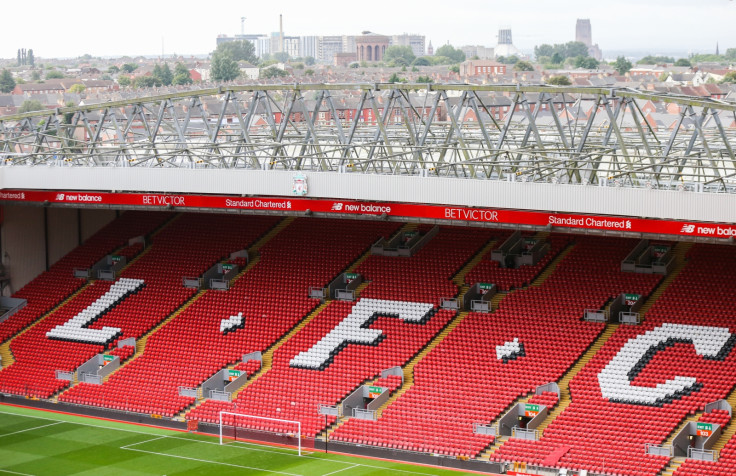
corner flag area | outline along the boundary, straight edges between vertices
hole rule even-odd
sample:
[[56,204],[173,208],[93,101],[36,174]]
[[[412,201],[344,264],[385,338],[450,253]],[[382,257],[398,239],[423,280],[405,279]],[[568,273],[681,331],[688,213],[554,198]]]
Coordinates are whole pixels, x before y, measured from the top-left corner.
[[4,405],[0,405],[0,475],[73,475],[206,475],[251,474],[297,476],[362,475],[394,474],[399,476],[422,475],[451,475],[470,474],[458,471],[327,453],[307,452],[298,457],[297,450],[242,442],[220,445],[216,436],[192,434],[177,431]]

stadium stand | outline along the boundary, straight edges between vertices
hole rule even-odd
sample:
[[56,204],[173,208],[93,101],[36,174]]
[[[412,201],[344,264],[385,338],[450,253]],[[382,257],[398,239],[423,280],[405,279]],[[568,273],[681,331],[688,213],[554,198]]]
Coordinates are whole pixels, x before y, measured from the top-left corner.
[[[489,257],[494,246],[512,235],[509,230],[443,227],[412,257],[369,254],[370,245],[404,231],[431,233],[432,227],[391,222],[260,216],[126,212],[16,293],[30,303],[0,325],[0,338],[9,344],[15,361],[0,371],[0,392],[113,410],[216,423],[221,410],[302,422],[302,434],[311,439],[328,436],[332,441],[457,458],[487,458],[496,461],[628,476],[678,475],[732,475],[736,470],[736,439],[728,410],[716,409],[703,413],[706,404],[719,399],[733,400],[736,366],[732,277],[736,257],[729,247],[702,244],[681,246],[688,258],[660,287],[661,275],[620,272],[622,260],[637,243],[623,238],[541,233],[524,237],[549,242],[550,250],[536,265],[505,269]],[[645,452],[648,445],[664,445],[688,419],[727,428],[716,447],[720,451],[718,461],[677,460]],[[543,425],[538,441],[473,433],[474,425],[496,423],[517,401],[557,409]],[[336,405],[363,385],[387,387],[391,399],[376,411],[376,421],[319,415],[318,405]],[[641,294],[647,308],[640,326],[584,321],[585,309],[604,310],[623,293]],[[440,308],[444,298],[461,297],[465,289],[477,282],[494,283],[501,290],[492,313],[462,312]],[[102,352],[120,358],[122,365],[100,384],[57,380],[55,370],[70,371]],[[200,276],[217,262],[236,264],[244,271],[231,281],[227,291],[183,287],[182,277]],[[363,280],[355,302],[309,298],[310,289],[325,287],[342,272],[358,273]],[[242,370],[249,380],[225,402],[206,397],[200,385],[222,369]],[[113,281],[72,278],[75,268],[87,268],[111,253],[126,257],[129,263]],[[538,385],[560,381],[575,367],[567,396],[552,392],[530,395]],[[411,370],[411,379],[380,373],[397,365]],[[251,424],[257,430],[288,431],[278,423]],[[180,388],[199,389],[199,398],[180,395]],[[242,248],[252,250],[250,258],[229,256]],[[127,241],[144,234],[148,246]],[[120,341],[132,337],[140,340],[137,347]],[[246,357],[260,351],[264,359]]]
[[[309,288],[325,286],[379,238],[389,236],[397,227],[396,223],[302,219],[286,227],[259,250],[259,260],[228,291],[210,290],[205,292],[183,312],[167,323],[148,340],[144,353],[114,374],[102,385],[79,384],[62,395],[59,400],[141,413],[154,413],[170,417],[194,403],[194,398],[179,396],[178,387],[195,388],[225,366],[237,364],[245,353],[264,351],[317,306],[319,301],[308,297]],[[276,221],[271,218],[240,218],[237,222],[221,224],[235,236],[242,242],[229,248],[234,251],[253,241]],[[225,333],[220,328],[222,319],[241,312],[245,320],[243,329]]]
[[[312,438],[325,428],[325,418],[317,413],[319,404],[335,405],[361,385],[377,377],[382,370],[405,363],[425,346],[454,316],[454,312],[436,309],[442,297],[452,297],[458,294],[458,287],[450,279],[493,236],[491,231],[479,229],[442,228],[414,257],[370,256],[357,267],[356,271],[364,276],[369,283],[360,293],[360,299],[355,303],[333,301],[274,353],[273,366],[240,392],[232,403],[209,401],[191,411],[187,417],[207,422],[216,422],[218,412],[224,410],[290,420],[297,419],[302,421],[302,433]],[[369,300],[383,300],[421,302],[429,304],[431,317],[422,322],[405,322],[400,319],[381,316],[371,322],[368,329],[379,329],[385,337],[375,346],[349,344],[338,351],[328,366],[322,370],[295,367],[291,363],[295,356],[308,350],[342,322],[354,308]],[[269,427],[278,431],[279,425],[273,422]],[[333,424],[336,417],[330,416],[327,424]]]
[[75,268],[85,269],[89,268],[106,255],[120,248],[117,253],[134,257],[140,250],[139,245],[126,246],[130,238],[147,234],[171,218],[172,214],[129,211],[103,228],[78,247],[51,266],[49,270],[38,276],[12,296],[28,300],[28,305],[0,324],[0,342],[4,342],[46,313],[84,285],[87,280],[73,277],[73,272]]
[[[736,380],[736,357],[731,350],[733,339],[724,347],[727,355],[704,356],[704,350],[694,351],[692,341],[702,331],[692,326],[707,326],[733,330],[734,310],[728,306],[736,297],[731,281],[736,260],[730,250],[710,245],[695,245],[688,254],[689,262],[648,311],[641,326],[621,326],[590,362],[571,383],[572,404],[546,429],[539,442],[512,439],[501,447],[493,456],[499,460],[528,462],[541,465],[558,448],[569,448],[553,465],[558,467],[637,476],[652,476],[658,474],[669,461],[668,457],[645,454],[645,444],[662,444],[685,418],[704,408],[707,403],[727,396]],[[646,365],[638,368],[630,383],[639,388],[629,389],[628,402],[617,402],[603,396],[600,384],[602,371],[616,355],[627,353],[626,347],[646,333],[673,325],[683,326],[685,337],[674,338],[658,346]],[[687,462],[678,470],[677,475],[732,474],[734,459],[731,448],[723,452],[718,463]],[[651,405],[635,401],[648,397],[654,389],[663,388],[677,376],[682,374],[695,377],[696,381],[688,390],[673,392],[671,396]]]
[[[531,392],[537,386],[557,380],[575,361],[603,329],[601,324],[580,321],[585,308],[601,308],[614,296],[633,289],[647,296],[660,278],[650,275],[626,275],[617,270],[630,242],[618,239],[578,237],[572,250],[541,285],[511,293],[501,303],[501,307],[492,314],[470,313],[415,369],[414,385],[385,410],[377,422],[352,419],[335,431],[331,437],[336,440],[456,456],[475,457],[494,440],[493,436],[473,434],[473,424],[493,422],[516,398]],[[500,359],[493,349],[516,338],[523,346],[513,360]],[[560,237],[563,244],[570,237]],[[483,277],[493,281],[493,274]],[[559,242],[554,248],[560,250]]]
[[[46,338],[48,332],[72,319],[110,289],[112,281],[96,280],[82,290],[61,308],[10,343],[16,362],[0,372],[0,388],[7,393],[24,393],[45,398],[66,387],[70,382],[55,379],[55,370],[73,371],[88,359],[110,347],[114,347],[119,339],[140,337],[192,297],[197,290],[182,287],[182,276],[199,276],[215,262],[231,251],[242,248],[249,236],[258,236],[276,221],[272,218],[264,224],[258,220],[239,220],[226,216],[188,214],[179,217],[154,236],[152,245],[122,272],[121,277],[143,280],[144,284],[136,293],[112,307],[88,327],[92,329],[115,328],[122,332],[105,345]],[[64,279],[71,280],[68,274]]]

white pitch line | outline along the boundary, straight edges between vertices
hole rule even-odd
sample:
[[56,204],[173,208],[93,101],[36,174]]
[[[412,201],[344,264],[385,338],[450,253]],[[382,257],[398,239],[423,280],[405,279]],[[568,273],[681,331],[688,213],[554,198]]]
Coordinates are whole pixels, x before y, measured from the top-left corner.
[[131,444],[120,447],[120,449],[129,449],[130,447],[150,442],[158,440],[165,438],[167,438],[167,436],[161,436],[147,440],[141,441],[142,442],[131,443]]
[[[146,432],[120,428],[113,426],[97,425],[93,424],[62,420],[56,420],[51,418],[25,414],[0,411],[0,414],[5,414],[49,421],[55,421],[58,423],[68,423],[76,425],[138,434],[151,435],[151,432]],[[289,456],[298,457],[295,453],[282,451],[273,450],[266,446],[254,443],[234,442],[238,447],[247,450],[278,454],[284,456]],[[173,435],[163,435],[163,437],[176,439],[190,442],[216,445],[220,446],[219,442],[212,442],[194,439],[184,438]],[[336,463],[350,465],[357,465],[363,467],[384,470],[389,470],[387,467],[341,461],[337,460],[329,460]],[[431,473],[413,471],[394,468],[389,469],[393,472],[397,472],[430,476],[436,476]],[[318,459],[324,461],[324,459],[313,456],[304,455],[300,458]],[[395,462],[399,464],[412,464],[399,461]],[[89,417],[79,416],[81,418],[87,418]],[[119,422],[123,425],[127,422]],[[173,432],[176,430],[168,430]]]
[[35,476],[27,473],[25,473],[17,472],[9,470],[4,469],[0,469],[1,474],[2,473],[6,473],[18,475],[23,476]]
[[303,476],[294,473],[290,473],[253,467],[242,465],[234,464],[218,461],[214,461],[195,458],[170,454],[131,448],[123,448],[129,451],[134,451],[144,453],[170,457],[194,461],[211,464],[215,464],[239,468],[266,472],[291,476]]
[[324,476],[328,476],[333,475],[340,472],[344,471],[360,466],[360,464],[354,464],[352,466],[338,470],[328,473],[321,475]]
[[0,438],[17,434],[25,432],[52,426],[57,425],[62,423],[64,422],[59,421],[55,421],[57,422],[53,423],[36,427],[26,429],[14,432],[0,435]]

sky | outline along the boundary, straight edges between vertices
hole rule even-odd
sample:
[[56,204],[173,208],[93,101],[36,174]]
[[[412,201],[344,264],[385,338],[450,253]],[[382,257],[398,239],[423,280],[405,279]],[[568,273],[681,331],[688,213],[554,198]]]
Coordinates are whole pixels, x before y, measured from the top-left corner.
[[100,1],[78,0],[72,3],[38,0],[29,4],[13,0],[1,0],[0,5],[0,58],[15,58],[18,48],[33,49],[36,58],[70,58],[88,54],[95,56],[156,55],[164,54],[201,55],[213,51],[217,34],[235,35],[241,32],[241,17],[245,17],[245,32],[268,34],[279,30],[279,14],[283,15],[284,33],[290,36],[323,35],[357,35],[366,30],[388,35],[406,33],[425,35],[435,48],[444,44],[495,46],[498,28],[512,28],[514,45],[527,53],[541,43],[562,43],[574,40],[576,19],[590,18],[594,43],[598,43],[607,58],[610,52],[636,52],[644,54],[713,53],[718,42],[722,54],[727,48],[736,48],[736,0],[625,0],[609,2],[590,0],[441,0],[366,1],[326,0],[234,1],[146,0]]

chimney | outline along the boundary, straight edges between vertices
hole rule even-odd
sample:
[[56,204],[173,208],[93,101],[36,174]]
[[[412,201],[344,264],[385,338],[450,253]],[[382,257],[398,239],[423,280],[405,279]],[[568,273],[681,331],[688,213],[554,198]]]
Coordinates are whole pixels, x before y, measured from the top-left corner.
[[279,23],[280,23],[279,30],[279,52],[284,52],[284,38],[283,29],[282,14],[280,14],[279,17],[280,18]]

